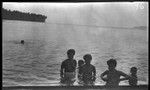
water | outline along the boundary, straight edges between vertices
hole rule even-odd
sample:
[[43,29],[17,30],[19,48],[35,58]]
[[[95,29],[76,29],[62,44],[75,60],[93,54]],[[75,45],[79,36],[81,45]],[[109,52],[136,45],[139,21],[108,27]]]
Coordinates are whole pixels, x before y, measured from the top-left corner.
[[[7,86],[30,85],[58,85],[60,77],[59,75],[60,67],[61,62],[66,59],[66,51],[71,48],[74,48],[76,51],[75,59],[77,60],[82,59],[83,55],[87,54],[87,53],[91,54],[93,58],[92,63],[96,68],[97,73],[97,77],[96,81],[98,85],[102,85],[106,84],[100,79],[100,74],[106,70],[107,70],[107,66],[106,61],[113,57],[117,59],[118,64],[116,68],[123,71],[128,74],[129,74],[130,67],[134,66],[138,67],[138,77],[139,81],[138,84],[148,84],[148,34],[147,30],[118,29],[106,28],[81,26],[62,24],[38,23],[34,22],[16,21],[3,21],[3,86]],[[19,44],[20,40],[26,40],[24,45]],[[119,84],[129,84],[125,81]]]

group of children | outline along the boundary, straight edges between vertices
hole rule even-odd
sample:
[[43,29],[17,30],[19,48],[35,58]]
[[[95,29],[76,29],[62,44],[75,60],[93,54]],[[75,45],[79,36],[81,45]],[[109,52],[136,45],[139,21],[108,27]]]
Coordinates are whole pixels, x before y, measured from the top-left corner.
[[[106,82],[106,86],[118,86],[120,81],[127,80],[129,81],[129,85],[133,86],[137,85],[137,69],[136,67],[132,67],[130,71],[131,75],[128,75],[121,71],[119,71],[115,69],[117,65],[117,63],[115,59],[111,59],[107,61],[108,69],[109,70],[107,70],[100,75],[102,76],[100,76],[102,80]],[[78,63],[78,73],[77,77],[78,77],[79,84],[88,85],[93,85],[96,79],[96,72],[95,65],[94,67],[91,63],[92,57],[90,54],[87,54],[83,56],[83,59],[85,60],[79,60]],[[73,85],[73,84],[75,81],[76,71],[77,63],[75,59],[74,60],[75,50],[73,49],[69,49],[67,52],[68,59],[64,60],[61,65],[60,75],[61,77],[61,83],[64,83],[69,85]],[[123,78],[121,78],[119,77],[123,76]]]

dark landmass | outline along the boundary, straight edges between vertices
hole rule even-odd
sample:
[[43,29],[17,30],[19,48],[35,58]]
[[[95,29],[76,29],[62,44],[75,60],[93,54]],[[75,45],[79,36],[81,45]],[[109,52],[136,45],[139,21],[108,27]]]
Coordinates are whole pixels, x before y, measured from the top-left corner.
[[133,27],[133,29],[145,30],[147,30],[148,27],[146,26],[135,26],[137,27]]
[[47,17],[47,16],[39,14],[31,13],[26,13],[14,10],[15,11],[12,11],[2,8],[2,19],[7,20],[14,20],[27,21],[41,22],[45,22],[45,20]]

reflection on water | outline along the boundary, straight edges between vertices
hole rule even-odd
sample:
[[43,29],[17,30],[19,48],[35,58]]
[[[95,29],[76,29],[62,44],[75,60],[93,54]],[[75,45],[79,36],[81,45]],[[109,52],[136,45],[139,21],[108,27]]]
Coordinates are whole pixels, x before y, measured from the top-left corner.
[[[16,21],[4,21],[3,24],[3,86],[24,85],[58,85],[60,76],[59,78],[60,65],[63,60],[66,59],[66,51],[71,48],[74,48],[76,51],[75,59],[77,60],[82,59],[83,55],[89,53],[93,56],[92,64],[95,65],[97,72],[97,78],[96,80],[97,84],[105,84],[100,78],[100,74],[107,69],[106,61],[113,57],[117,59],[118,64],[117,69],[126,72],[124,73],[129,73],[130,67],[134,66],[138,67],[138,72],[139,84],[144,84],[144,83],[148,84],[148,48],[147,31],[141,30],[135,30],[125,29],[127,30],[105,28],[77,26],[69,25],[62,25],[43,23],[28,22]],[[24,45],[19,44],[21,39],[26,41]],[[121,82],[121,84],[127,84],[127,82]]]

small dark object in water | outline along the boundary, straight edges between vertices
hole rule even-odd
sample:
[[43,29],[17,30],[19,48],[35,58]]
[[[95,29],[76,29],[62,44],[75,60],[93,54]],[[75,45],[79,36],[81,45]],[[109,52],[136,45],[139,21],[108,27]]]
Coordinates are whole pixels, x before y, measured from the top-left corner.
[[21,40],[21,44],[24,44],[24,40]]

